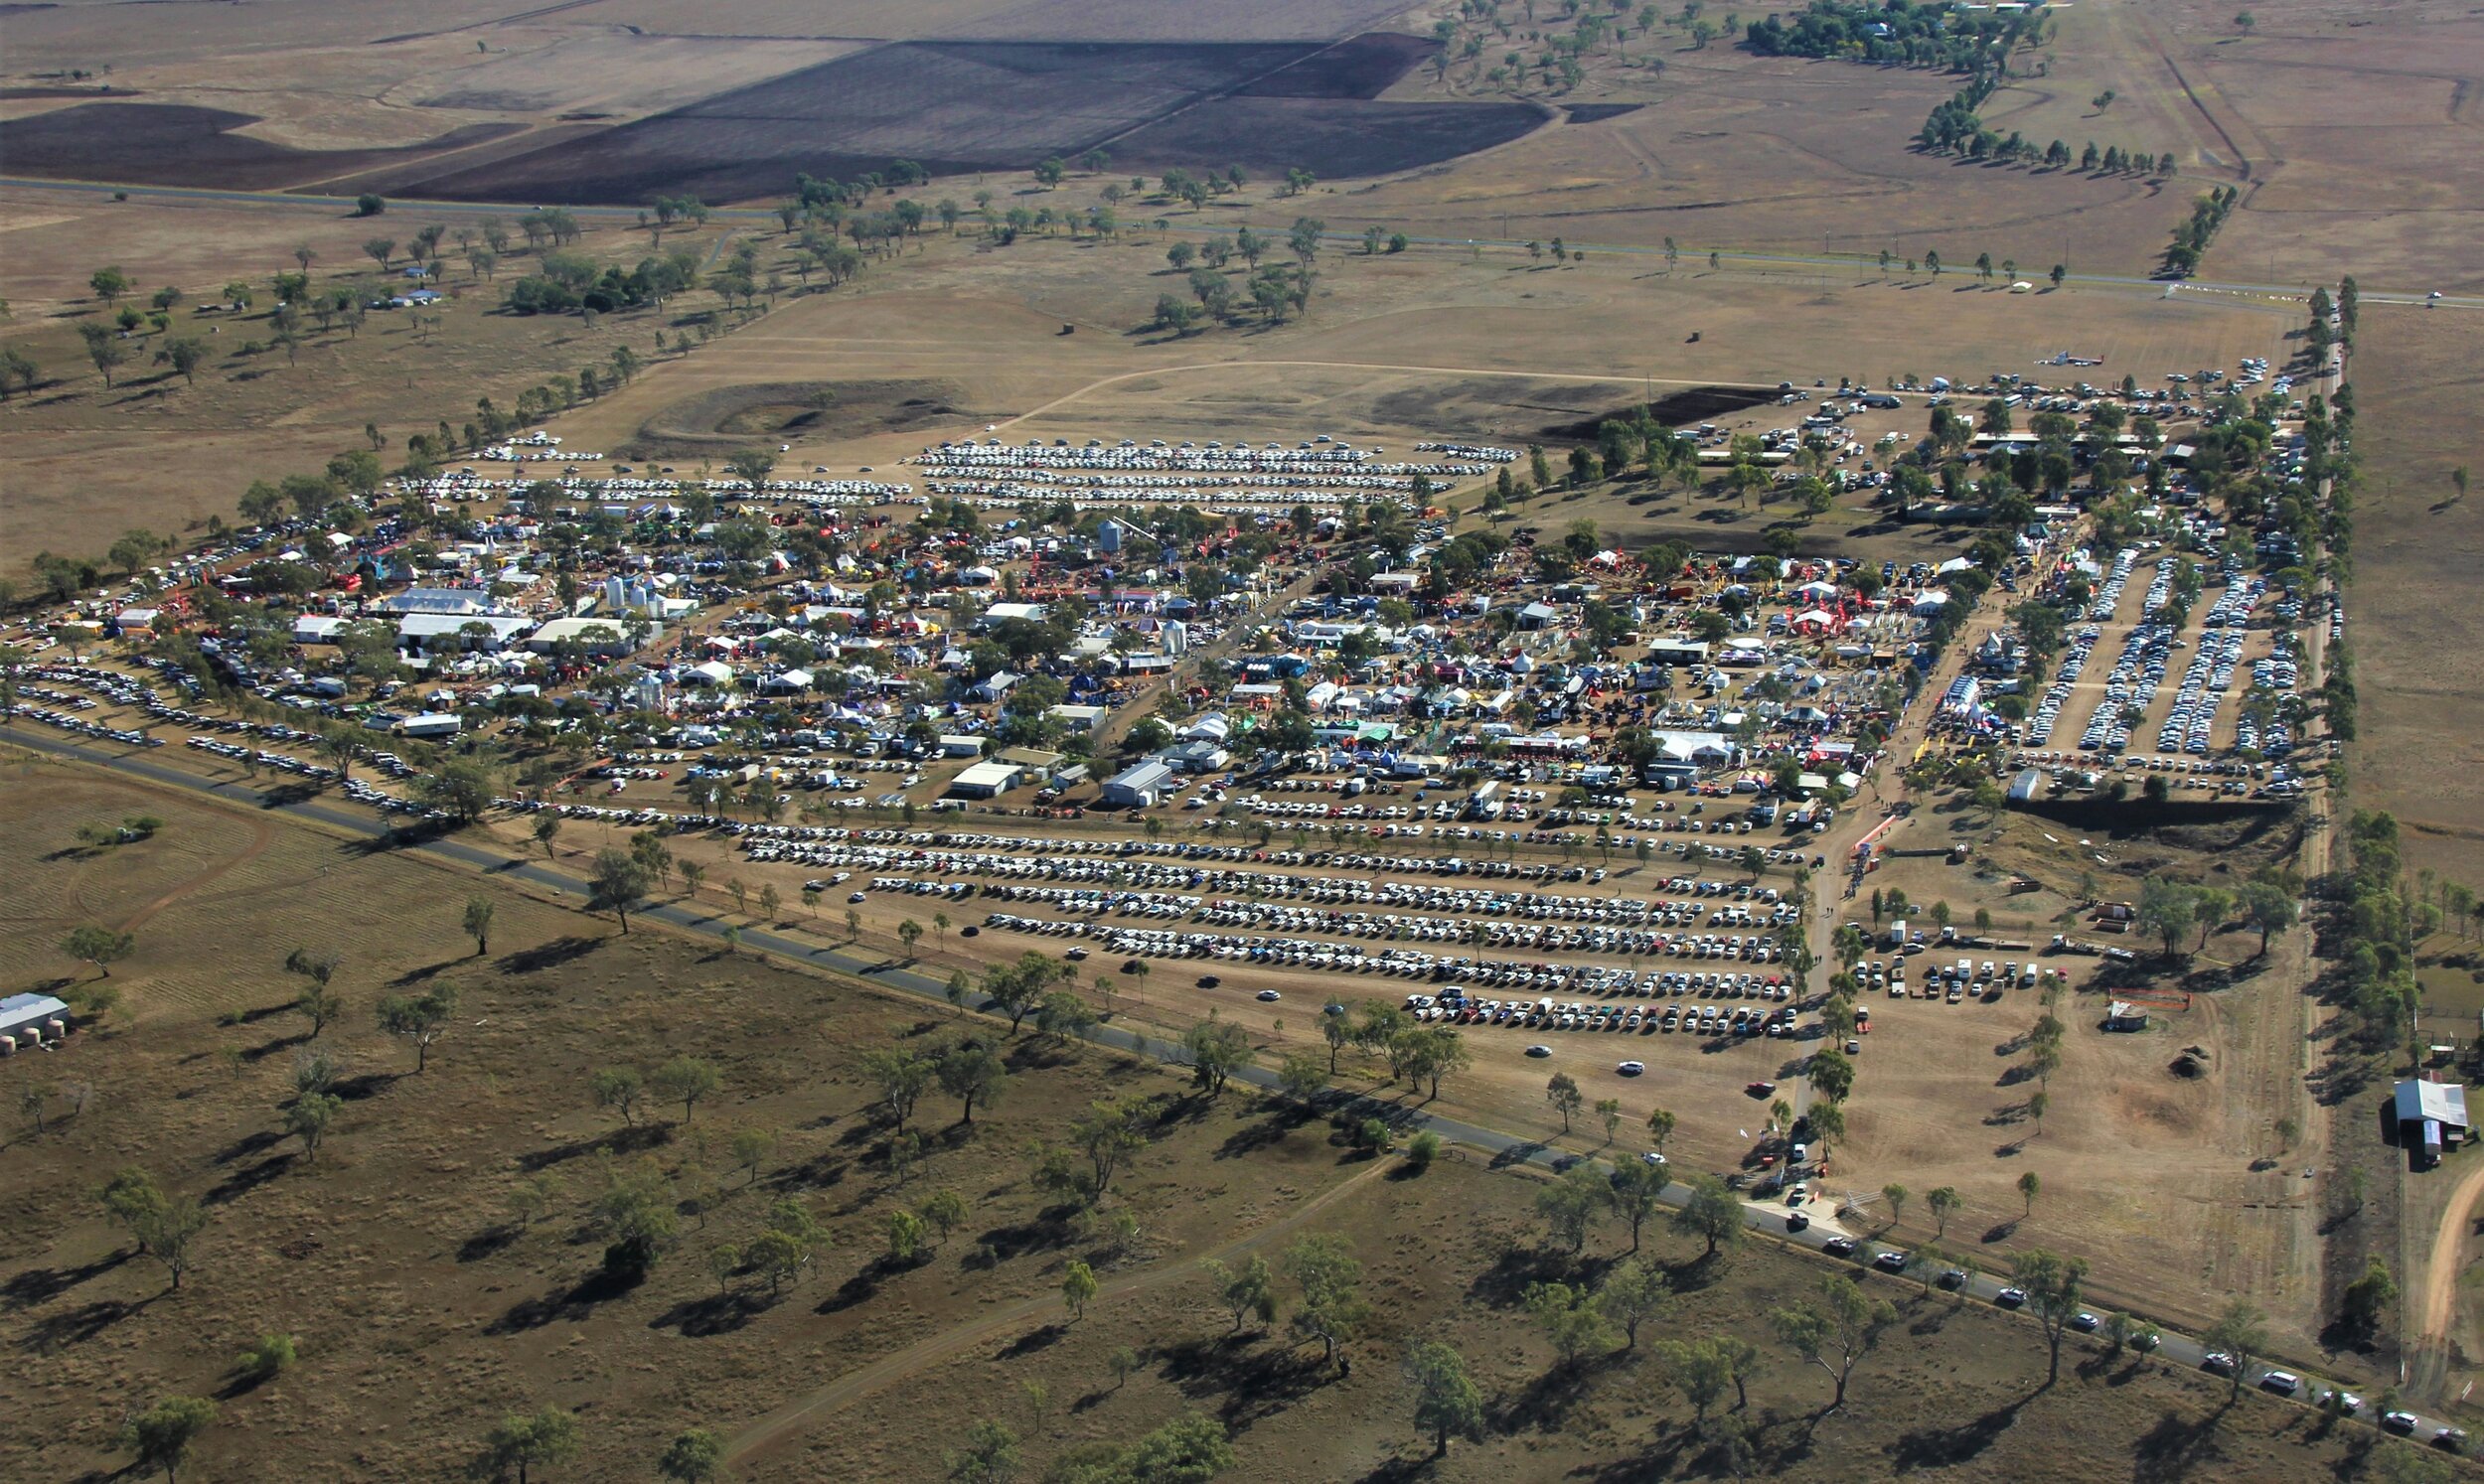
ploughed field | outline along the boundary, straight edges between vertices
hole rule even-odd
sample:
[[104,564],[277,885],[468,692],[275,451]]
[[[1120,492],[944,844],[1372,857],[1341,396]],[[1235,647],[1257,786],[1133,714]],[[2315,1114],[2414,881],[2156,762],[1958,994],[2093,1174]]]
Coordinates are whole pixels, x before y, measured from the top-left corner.
[[1340,43],[1164,44],[922,42],[879,48],[527,155],[434,176],[410,170],[394,189],[430,198],[627,204],[675,191],[726,202],[782,193],[798,174],[850,179],[906,158],[942,175],[1017,169],[1102,146],[1121,164],[1279,171],[1299,165],[1325,176],[1380,173],[1436,162],[1519,136],[1541,120],[1531,106],[1486,103],[1391,104],[1372,101],[1430,48],[1412,37],[1377,35]]

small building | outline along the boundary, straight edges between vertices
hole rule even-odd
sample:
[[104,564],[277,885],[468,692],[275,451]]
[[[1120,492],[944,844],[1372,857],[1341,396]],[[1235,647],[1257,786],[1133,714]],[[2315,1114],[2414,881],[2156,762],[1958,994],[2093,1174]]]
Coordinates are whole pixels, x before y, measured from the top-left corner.
[[45,1039],[58,1040],[71,1029],[72,1017],[69,1006],[57,997],[33,993],[19,993],[0,1000],[0,1054],[7,1054],[22,1048],[30,1048]]
[[1100,802],[1107,808],[1148,808],[1160,803],[1171,786],[1173,778],[1172,768],[1163,761],[1149,760],[1132,766],[1108,781],[1101,787]]
[[[526,641],[526,648],[538,654],[548,654],[559,645],[573,642],[581,646],[588,655],[607,658],[627,655],[634,649],[628,639],[627,614],[615,613],[602,616],[572,616],[552,619],[540,626]],[[651,646],[659,642],[663,634],[662,626],[651,623],[647,625],[643,643]]]
[[1016,786],[1022,778],[1023,770],[1019,764],[993,759],[972,764],[952,782],[947,792],[950,798],[989,800]]
[[1210,741],[1201,740],[1177,744],[1155,755],[1181,773],[1197,773],[1221,770],[1231,763],[1231,753]]
[[2024,770],[2016,776],[2006,792],[2008,803],[2023,804],[2035,801],[2041,795],[2044,784],[2044,775],[2037,769],[2030,768]]
[[417,740],[439,740],[457,736],[462,728],[461,718],[453,713],[424,713],[409,717],[395,725],[394,730],[398,735]]
[[2401,1145],[2406,1149],[2413,1168],[2426,1169],[2437,1163],[2445,1150],[2465,1143],[2470,1126],[2462,1085],[2420,1080],[2407,1080],[2396,1084],[2392,1113],[2397,1125]]
[[1074,733],[1093,733],[1109,712],[1106,707],[1086,704],[1061,703],[1047,708],[1046,715],[1062,724],[1065,730]]
[[2124,1001],[2116,1000],[2109,1003],[2103,1027],[2107,1032],[2135,1032],[2145,1030],[2150,1022],[2146,1008]]

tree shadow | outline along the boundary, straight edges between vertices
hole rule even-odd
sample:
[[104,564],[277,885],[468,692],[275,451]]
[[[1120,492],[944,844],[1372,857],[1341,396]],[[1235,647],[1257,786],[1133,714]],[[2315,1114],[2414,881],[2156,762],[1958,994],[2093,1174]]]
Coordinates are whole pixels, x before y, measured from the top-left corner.
[[649,1321],[649,1329],[672,1329],[687,1338],[702,1338],[735,1332],[743,1328],[755,1317],[773,1307],[777,1300],[757,1291],[744,1290],[728,1293],[711,1294],[681,1302]]
[[50,1301],[73,1289],[125,1263],[134,1255],[129,1249],[117,1249],[104,1257],[74,1268],[30,1268],[16,1274],[0,1287],[0,1304],[11,1310],[33,1307]]
[[46,1317],[31,1326],[20,1343],[20,1348],[45,1356],[97,1337],[114,1324],[141,1311],[155,1300],[151,1298],[134,1303],[122,1300],[96,1300]]
[[1955,1427],[1919,1429],[1904,1434],[1886,1449],[1895,1472],[1906,1473],[1922,1469],[1947,1469],[1961,1466],[1983,1453],[2012,1425],[2026,1399],[2006,1404]]
[[495,961],[495,969],[504,974],[530,974],[564,965],[595,953],[608,940],[598,937],[567,935],[506,955]]
[[535,1173],[567,1160],[600,1151],[622,1154],[638,1153],[670,1142],[671,1131],[667,1126],[650,1123],[629,1126],[550,1148],[521,1154],[516,1161],[522,1172]]
[[1067,1336],[1068,1326],[1056,1322],[1046,1324],[1024,1334],[1005,1345],[993,1355],[993,1361],[1000,1362],[1018,1360],[1051,1347]]
[[2182,1479],[2204,1463],[2223,1457],[2216,1445],[2216,1432],[2231,1404],[2230,1400],[2205,1417],[2193,1421],[2168,1409],[2154,1426],[2132,1443],[2132,1484],[2157,1484]]
[[519,1302],[485,1328],[485,1334],[500,1338],[530,1331],[557,1321],[580,1322],[590,1316],[597,1305],[624,1296],[638,1286],[637,1280],[599,1268],[560,1293],[547,1294]]
[[280,1177],[291,1168],[299,1156],[289,1151],[274,1155],[236,1171],[206,1192],[201,1203],[212,1206],[227,1204]]
[[1220,1397],[1217,1414],[1230,1432],[1238,1433],[1319,1391],[1332,1373],[1315,1354],[1289,1347],[1256,1345],[1254,1336],[1226,1335],[1187,1341],[1163,1349],[1157,1375],[1194,1402]]
[[493,1257],[513,1246],[522,1234],[518,1227],[505,1223],[500,1223],[484,1229],[466,1239],[459,1247],[455,1260],[459,1263],[469,1263]]

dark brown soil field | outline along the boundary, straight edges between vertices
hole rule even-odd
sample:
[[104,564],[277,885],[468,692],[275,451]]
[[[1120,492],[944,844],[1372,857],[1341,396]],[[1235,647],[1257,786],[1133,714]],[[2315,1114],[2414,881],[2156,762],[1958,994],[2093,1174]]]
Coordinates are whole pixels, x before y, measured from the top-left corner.
[[256,121],[252,114],[176,104],[99,102],[69,107],[0,123],[0,150],[13,174],[54,179],[95,179],[245,190],[282,188],[476,144],[517,132],[514,124],[474,124],[454,129],[422,144],[399,150],[312,151],[291,148],[232,132]]
[[1435,42],[1401,33],[1374,32],[1354,37],[1312,55],[1240,89],[1244,95],[1273,97],[1343,98],[1368,99],[1377,97],[1412,68],[1439,50]]
[[1311,43],[1171,44],[925,42],[899,44],[841,59],[600,133],[511,158],[435,174],[412,168],[390,183],[397,192],[437,199],[628,204],[683,191],[719,203],[781,194],[799,173],[846,179],[907,158],[943,175],[1023,169],[1042,159],[1106,146],[1116,163],[1146,168],[1242,166],[1259,174],[1302,166],[1327,178],[1373,175],[1431,164],[1522,136],[1545,117],[1529,104],[1464,102],[1384,104],[1370,100],[1404,74],[1431,43],[1382,33],[1326,49]]
[[[719,457],[772,437],[846,438],[945,425],[968,426],[986,416],[961,406],[965,393],[956,383],[927,379],[748,383],[701,392],[665,407],[642,424],[635,438],[616,452],[638,459]],[[826,407],[816,406],[815,395],[824,390],[834,398]]]
[[1300,165],[1324,179],[1380,176],[1436,164],[1521,138],[1544,121],[1545,114],[1525,103],[1397,103],[1314,98],[1233,96],[1209,101],[1114,141],[1115,162],[1158,169],[1221,159],[1261,173],[1280,173]]

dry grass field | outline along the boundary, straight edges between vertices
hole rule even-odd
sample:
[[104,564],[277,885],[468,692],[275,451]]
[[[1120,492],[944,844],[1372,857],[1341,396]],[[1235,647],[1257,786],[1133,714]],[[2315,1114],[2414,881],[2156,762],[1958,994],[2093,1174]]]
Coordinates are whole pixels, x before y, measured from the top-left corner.
[[[1547,1251],[1528,1209],[1533,1178],[1453,1155],[1417,1179],[1347,1151],[1326,1128],[1236,1092],[1212,1103],[1109,1052],[1019,1042],[1011,1095],[969,1129],[926,1103],[927,1157],[905,1182],[889,1169],[856,1058],[869,1045],[937,1043],[963,1033],[947,1012],[642,931],[633,935],[446,870],[68,766],[11,762],[0,788],[13,918],[0,965],[13,984],[54,982],[66,967],[48,947],[72,922],[127,924],[141,948],[113,973],[126,998],[115,1025],[49,1057],[6,1063],[0,1081],[90,1084],[82,1112],[15,1132],[0,1266],[0,1329],[31,1364],[0,1466],[16,1477],[110,1478],[122,1412],[169,1391],[219,1397],[197,1473],[210,1480],[280,1467],[300,1477],[432,1478],[456,1470],[504,1409],[561,1404],[582,1415],[587,1449],[560,1478],[640,1478],[673,1430],[697,1421],[730,1436],[744,1478],[938,1478],[940,1448],[980,1416],[1007,1420],[1037,1465],[1082,1441],[1126,1438],[1193,1408],[1233,1429],[1244,1479],[1703,1477],[1720,1467],[1641,1350],[1562,1367],[1518,1307],[1529,1280],[1601,1273],[1625,1252],[1626,1233],[1602,1227],[1577,1259]],[[1728,1333],[1761,1340],[1768,1359],[1742,1419],[1764,1470],[1790,1479],[1941,1471],[1954,1477],[2268,1479],[2365,1468],[2376,1437],[2255,1397],[2227,1407],[2220,1382],[2075,1344],[2050,1389],[2033,1325],[1900,1281],[1862,1279],[1896,1309],[1843,1413],[1825,1415],[1825,1379],[1766,1344],[1754,1314],[1812,1283],[1824,1264],[1762,1247],[1720,1263],[1658,1231],[1647,1242],[1679,1295],[1643,1341]],[[1227,1335],[1196,1261],[1274,1251],[1306,1231],[1342,1236],[1363,1261],[1374,1314],[1341,1379],[1283,1339]],[[1165,1113],[1108,1204],[1139,1219],[1121,1246],[1065,1228],[1025,1186],[1018,1142],[1055,1128],[1090,1097],[1155,1093]],[[347,1108],[314,1162],[272,1128],[293,1053],[309,1039],[275,960],[290,945],[343,949],[349,1012],[321,1040],[345,1061]],[[600,1285],[584,1213],[611,1163],[669,1171],[677,1194],[712,1209],[683,1216],[680,1248],[637,1289]],[[212,1213],[181,1290],[99,1219],[88,1192],[104,1170],[136,1157]],[[1413,1341],[1441,1338],[1465,1351],[1488,1402],[1485,1435],[1427,1468],[1396,1360]],[[750,1276],[719,1296],[702,1260],[782,1198],[801,1202],[831,1235],[813,1273],[773,1301]],[[688,1051],[715,1059],[726,1083],[686,1124],[659,1109],[630,1130],[585,1106],[586,1069]],[[379,992],[446,980],[462,985],[461,1013],[424,1073],[368,1027]],[[968,1198],[968,1223],[920,1263],[877,1259],[887,1212],[941,1188]],[[78,824],[144,811],[166,820],[156,839],[99,857],[61,852]],[[234,1351],[271,1329],[299,1336],[299,1364],[255,1386],[234,1375]],[[519,1228],[498,1215],[506,1190],[543,1171],[558,1180],[548,1219]],[[1053,1292],[1070,1258],[1095,1261],[1104,1290],[1074,1321]],[[455,931],[456,905],[480,889],[499,906],[489,956]],[[730,1169],[728,1129],[772,1128],[778,1143],[754,1171]],[[1140,1364],[1116,1385],[1105,1360],[1125,1345]]]
[[2472,598],[2476,560],[2484,548],[2484,511],[2457,497],[2449,472],[2484,463],[2471,412],[2484,388],[2473,324],[2450,312],[2382,308],[2366,312],[2352,369],[2363,471],[2356,521],[2355,582],[2348,589],[2346,643],[2355,661],[2360,736],[2352,752],[2356,803],[2396,813],[2404,824],[2409,868],[2432,868],[2451,881],[2484,879],[2484,679],[2475,663],[2484,630]]

